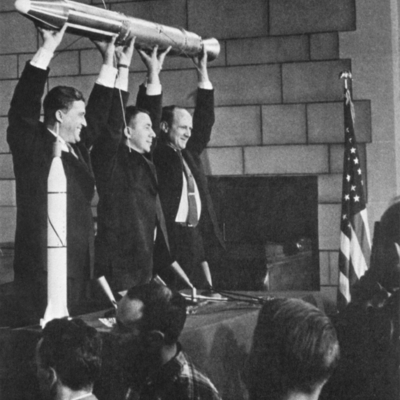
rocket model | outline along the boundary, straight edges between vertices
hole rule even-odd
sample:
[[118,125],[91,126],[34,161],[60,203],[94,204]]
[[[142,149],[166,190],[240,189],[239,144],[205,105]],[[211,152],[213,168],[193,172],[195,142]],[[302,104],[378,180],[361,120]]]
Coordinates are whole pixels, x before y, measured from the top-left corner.
[[97,279],[97,280],[100,286],[103,290],[107,297],[110,301],[114,308],[117,308],[117,302],[109,285],[105,277],[106,276],[102,276]]
[[47,306],[44,317],[41,321],[42,328],[46,323],[55,318],[62,318],[69,315],[67,307],[67,183],[61,159],[61,144],[57,140],[54,144],[54,157],[51,164],[48,179],[48,213],[47,246]]
[[170,46],[172,47],[168,55],[177,55],[193,57],[201,53],[203,49],[207,52],[208,60],[211,61],[218,57],[220,50],[219,42],[213,38],[203,40],[197,34],[178,28],[163,25],[141,19],[125,16],[124,14],[68,0],[42,1],[17,0],[14,7],[22,14],[41,26],[57,30],[67,23],[67,32],[95,39],[99,39],[117,35],[117,43],[124,44],[132,37],[136,37],[135,47],[145,50],[150,50],[157,44],[161,52]]

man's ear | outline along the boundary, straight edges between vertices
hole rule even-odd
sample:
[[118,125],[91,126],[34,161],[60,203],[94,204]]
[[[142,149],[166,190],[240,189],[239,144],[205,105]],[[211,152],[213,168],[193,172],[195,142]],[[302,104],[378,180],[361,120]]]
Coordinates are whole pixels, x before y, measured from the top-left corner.
[[55,113],[55,118],[57,122],[62,123],[63,119],[63,112],[61,110],[57,110]]
[[124,129],[124,133],[125,137],[129,139],[129,137],[130,139],[132,134],[131,132],[131,128],[128,126],[127,125]]
[[147,342],[149,347],[153,349],[158,349],[162,347],[165,343],[164,344],[165,335],[164,333],[158,330],[153,330],[147,333]]
[[165,121],[163,121],[160,123],[160,127],[161,131],[162,131],[166,133],[168,133],[169,127],[168,123]]
[[399,264],[400,262],[400,245],[398,243],[394,242],[394,243],[396,250],[397,253],[399,258]]
[[54,368],[50,367],[49,367],[45,369],[44,376],[44,380],[46,381],[46,385],[50,388],[54,386],[56,384],[58,377],[57,379],[57,374]]
[[398,257],[398,261],[397,266],[399,270],[400,268],[400,247],[398,243],[394,242],[394,243]]

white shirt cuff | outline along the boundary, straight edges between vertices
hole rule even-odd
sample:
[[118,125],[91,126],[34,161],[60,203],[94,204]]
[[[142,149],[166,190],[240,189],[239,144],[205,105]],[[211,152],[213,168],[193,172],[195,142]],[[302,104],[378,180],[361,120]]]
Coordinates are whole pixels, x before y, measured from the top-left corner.
[[161,95],[162,91],[162,85],[158,83],[148,83],[146,89],[146,94],[150,96]]
[[103,64],[100,71],[99,75],[96,81],[97,84],[110,88],[114,88],[117,74],[117,69],[111,66]]
[[44,48],[40,47],[30,62],[31,65],[40,69],[46,70],[49,66],[50,62],[54,55],[54,53]]
[[205,81],[207,82],[200,82],[198,83],[198,87],[202,89],[211,90],[213,89],[213,86],[211,82],[209,81]]
[[116,80],[115,83],[115,88],[125,91],[128,91],[129,73],[129,69],[125,68],[120,68],[118,71],[118,75]]

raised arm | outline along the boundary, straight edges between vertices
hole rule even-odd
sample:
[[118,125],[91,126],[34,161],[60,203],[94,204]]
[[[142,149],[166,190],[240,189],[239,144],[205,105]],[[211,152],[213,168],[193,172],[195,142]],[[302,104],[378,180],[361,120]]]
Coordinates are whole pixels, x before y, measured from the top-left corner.
[[94,172],[97,180],[107,181],[111,175],[114,161],[120,144],[123,138],[123,130],[125,126],[125,109],[129,94],[128,89],[129,67],[131,63],[134,47],[134,38],[125,46],[117,46],[115,49],[115,59],[118,69],[118,75],[115,83],[115,87],[112,91],[112,101],[109,109],[107,113],[107,122],[101,127],[99,136],[94,144],[92,152],[92,160]]
[[193,128],[191,137],[188,142],[187,147],[190,151],[201,154],[210,140],[213,126],[215,121],[214,106],[214,92],[213,87],[208,75],[207,62],[207,52],[203,51],[200,57],[194,59],[197,68],[198,82],[198,88],[195,111],[193,117]]
[[114,66],[115,43],[116,37],[114,36],[108,41],[93,41],[102,56],[103,61],[100,72],[90,96],[87,104],[86,111],[87,128],[82,133],[82,139],[87,148],[91,147],[107,123],[109,116],[113,95],[113,91],[117,74],[117,70]]
[[66,25],[59,31],[55,31],[38,28],[42,40],[42,44],[31,61],[27,63],[20,79],[15,89],[8,116],[9,121],[9,125],[7,133],[7,139],[13,154],[17,153],[22,156],[26,151],[28,155],[37,131],[34,127],[39,125],[41,105],[41,99],[43,95],[49,71],[48,67],[55,51],[61,42],[66,29]]
[[158,138],[160,128],[160,124],[162,108],[162,89],[159,76],[162,69],[162,66],[166,56],[170,49],[170,47],[158,55],[158,46],[155,46],[150,55],[139,49],[138,51],[143,62],[146,66],[147,70],[146,82],[139,87],[139,89],[136,106],[149,112],[152,122],[152,127]]

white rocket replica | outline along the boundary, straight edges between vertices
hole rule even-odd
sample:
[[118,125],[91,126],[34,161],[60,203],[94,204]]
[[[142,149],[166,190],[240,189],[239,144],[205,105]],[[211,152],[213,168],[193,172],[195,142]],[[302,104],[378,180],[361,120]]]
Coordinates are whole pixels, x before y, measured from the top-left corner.
[[127,16],[121,13],[111,11],[97,7],[66,0],[44,1],[17,0],[14,7],[23,15],[32,20],[40,26],[57,30],[67,23],[67,32],[95,39],[105,38],[117,35],[117,44],[123,44],[133,37],[136,37],[135,47],[145,50],[150,50],[156,45],[160,46],[158,50],[162,51],[171,46],[170,55],[192,57],[200,54],[203,50],[207,52],[208,60],[211,61],[218,57],[220,50],[219,42],[215,38],[203,39],[194,33],[181,29]]
[[47,301],[47,306],[44,317],[41,321],[41,326],[44,327],[46,323],[55,318],[63,318],[69,315],[67,307],[67,183],[61,158],[61,145],[59,141],[55,141],[53,149],[53,158],[50,169],[48,179],[48,218],[47,241],[47,282],[48,286]]

